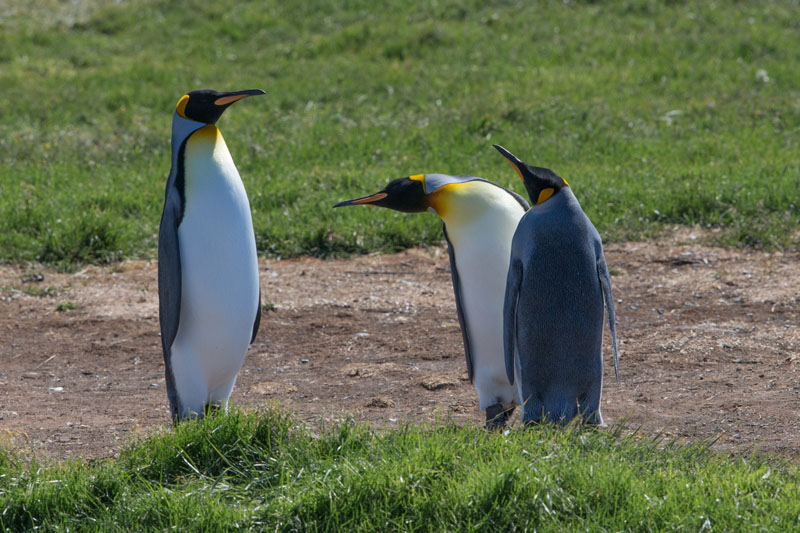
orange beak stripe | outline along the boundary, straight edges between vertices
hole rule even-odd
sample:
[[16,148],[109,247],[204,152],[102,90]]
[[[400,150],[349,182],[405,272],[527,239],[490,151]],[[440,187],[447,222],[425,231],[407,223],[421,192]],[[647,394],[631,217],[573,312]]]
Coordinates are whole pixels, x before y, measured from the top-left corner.
[[367,204],[375,202],[380,200],[388,196],[388,194],[384,192],[380,192],[358,200],[356,200],[351,203],[356,204]]
[[250,95],[243,95],[227,96],[219,98],[214,102],[216,106],[221,106],[233,103],[249,96]]
[[509,160],[508,162],[509,162],[519,176],[523,181],[524,183],[524,179],[520,170],[514,163]]

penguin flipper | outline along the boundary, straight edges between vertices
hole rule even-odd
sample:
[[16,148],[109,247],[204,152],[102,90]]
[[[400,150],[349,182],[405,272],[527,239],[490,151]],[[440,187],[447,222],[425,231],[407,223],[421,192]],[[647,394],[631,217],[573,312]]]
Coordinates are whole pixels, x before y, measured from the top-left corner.
[[251,345],[254,341],[260,325],[261,315],[261,290],[259,286],[258,300],[256,316],[253,324],[253,328],[251,337],[250,341]]
[[618,347],[615,322],[616,321],[613,297],[611,287],[610,276],[603,252],[601,247],[597,261],[597,267],[598,277],[601,285],[607,311],[613,352],[615,371],[615,377],[619,382],[619,372]]
[[180,409],[171,362],[171,346],[177,334],[180,318],[182,287],[182,275],[178,237],[180,202],[177,191],[171,194],[168,188],[159,232],[158,251],[158,270],[159,316],[162,347],[165,364],[165,378],[172,419],[176,422]]
[[517,304],[522,278],[522,263],[512,255],[507,276],[506,290],[504,299],[503,316],[503,330],[505,365],[507,374],[510,384],[514,385],[515,379],[514,359],[516,348],[516,316]]
[[464,345],[467,369],[469,380],[472,384],[474,376],[474,370],[469,338],[462,300],[460,284],[458,272],[456,266],[454,249],[448,236],[445,224],[442,227],[446,242],[447,242],[452,281],[455,296],[456,308]]

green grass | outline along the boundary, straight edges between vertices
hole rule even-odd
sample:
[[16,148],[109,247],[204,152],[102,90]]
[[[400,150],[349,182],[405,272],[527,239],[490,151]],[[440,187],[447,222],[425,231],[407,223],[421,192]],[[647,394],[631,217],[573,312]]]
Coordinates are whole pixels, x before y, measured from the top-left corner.
[[58,304],[55,309],[56,312],[64,312],[72,310],[77,309],[77,304],[71,301],[63,301]]
[[297,426],[285,414],[270,410],[247,414],[236,411],[155,435],[126,449],[118,460],[54,465],[27,462],[9,453],[0,453],[0,528],[13,531],[35,528],[46,530],[165,530],[174,526],[187,531],[248,529],[278,531],[543,531],[576,530],[607,531],[641,530],[790,531],[800,527],[800,494],[796,467],[758,457],[733,457],[717,454],[700,444],[685,446],[615,432],[544,427],[512,430],[506,434],[489,434],[479,427],[442,423],[429,427],[408,426],[380,433],[347,421],[335,424],[317,436]]
[[523,192],[520,181],[490,144],[501,143],[532,164],[550,167],[566,178],[606,240],[646,239],[674,223],[714,228],[717,243],[757,247],[792,247],[800,243],[798,197],[800,186],[800,40],[797,0],[723,2],[631,0],[601,2],[445,0],[434,4],[399,0],[376,7],[372,1],[242,2],[84,0],[72,2],[10,0],[0,7],[0,85],[4,102],[0,133],[0,261],[37,261],[65,265],[153,255],[169,160],[169,128],[175,102],[188,90],[207,86],[224,90],[263,87],[269,94],[233,106],[219,122],[250,195],[260,253],[279,256],[359,253],[441,242],[440,223],[434,215],[407,215],[369,208],[331,209],[333,203],[377,190],[392,178],[425,172],[472,173]]

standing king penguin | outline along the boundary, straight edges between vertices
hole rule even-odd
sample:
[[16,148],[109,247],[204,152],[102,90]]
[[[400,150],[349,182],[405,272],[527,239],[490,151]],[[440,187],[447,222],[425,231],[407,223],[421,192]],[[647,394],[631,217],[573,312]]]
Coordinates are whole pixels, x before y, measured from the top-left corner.
[[481,410],[485,410],[487,429],[502,428],[515,407],[520,404],[516,388],[507,379],[504,366],[502,316],[505,282],[508,269],[512,236],[519,221],[529,207],[527,202],[517,194],[478,177],[437,174],[424,174],[393,180],[382,190],[372,195],[339,203],[335,207],[354,205],[372,205],[409,213],[430,211],[442,217],[444,235],[447,242],[458,318],[461,328],[469,379],[477,389]]
[[503,311],[505,356],[505,366],[509,381],[517,383],[523,404],[523,423],[536,423],[546,419],[563,425],[579,415],[587,423],[602,425],[601,396],[603,371],[602,346],[604,303],[607,310],[617,379],[619,374],[614,305],[609,275],[599,234],[582,209],[566,181],[548,169],[527,165],[501,146],[493,145],[510,162],[522,179],[534,205],[522,218],[513,237]]
[[260,291],[256,246],[249,203],[243,184],[224,140],[215,124],[227,107],[244,98],[265,93],[257,89],[232,92],[219,92],[205,89],[193,91],[183,96],[177,104],[172,123],[172,166],[167,182],[159,235],[158,260],[159,311],[167,390],[173,423],[189,417],[203,416],[208,407],[226,406],[250,343],[255,337],[260,323]]

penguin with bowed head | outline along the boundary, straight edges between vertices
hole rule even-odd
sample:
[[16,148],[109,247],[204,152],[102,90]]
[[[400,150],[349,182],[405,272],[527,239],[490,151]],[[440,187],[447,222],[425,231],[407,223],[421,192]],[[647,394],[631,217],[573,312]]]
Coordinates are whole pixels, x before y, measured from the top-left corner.
[[528,165],[499,145],[493,145],[511,164],[523,180],[533,205],[521,220],[513,237],[503,310],[505,363],[508,379],[517,384],[522,401],[523,423],[536,423],[546,419],[563,425],[579,416],[586,423],[602,425],[601,396],[603,377],[602,346],[604,307],[607,311],[617,380],[619,373],[614,305],[609,274],[600,237],[566,181],[548,169]]
[[159,313],[167,392],[173,422],[204,415],[208,408],[226,407],[250,343],[254,340],[260,321],[260,291],[256,245],[249,203],[241,178],[216,123],[226,109],[238,100],[265,93],[259,89],[225,92],[204,89],[190,92],[180,99],[173,114],[172,131],[172,166],[166,185],[164,207],[159,230],[158,263]]
[[443,221],[443,230],[448,248],[457,313],[461,328],[468,374],[478,393],[481,410],[485,410],[487,428],[492,429],[503,427],[519,401],[517,390],[506,378],[503,355],[502,313],[506,274],[508,270],[511,240],[518,222],[529,206],[522,197],[484,179],[472,176],[453,176],[441,174],[421,174],[394,180],[376,194],[339,203],[333,207],[356,205],[372,205],[409,213],[429,211],[439,215]]

